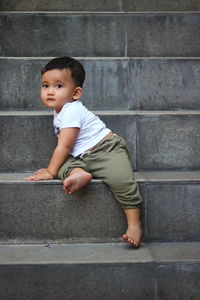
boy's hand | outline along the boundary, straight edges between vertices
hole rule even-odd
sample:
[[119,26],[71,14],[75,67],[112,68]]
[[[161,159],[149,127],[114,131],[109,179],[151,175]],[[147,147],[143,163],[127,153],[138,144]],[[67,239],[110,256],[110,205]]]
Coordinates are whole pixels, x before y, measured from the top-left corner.
[[25,178],[25,180],[30,181],[48,180],[50,180],[54,178],[49,172],[47,169],[40,169],[38,170],[31,176]]

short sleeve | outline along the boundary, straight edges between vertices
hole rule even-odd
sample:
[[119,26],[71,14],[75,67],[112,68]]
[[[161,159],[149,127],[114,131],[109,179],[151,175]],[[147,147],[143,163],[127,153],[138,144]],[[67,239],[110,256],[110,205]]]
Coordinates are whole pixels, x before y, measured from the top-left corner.
[[74,127],[81,128],[81,112],[79,106],[69,103],[62,112],[61,121],[61,129],[63,128],[67,128]]

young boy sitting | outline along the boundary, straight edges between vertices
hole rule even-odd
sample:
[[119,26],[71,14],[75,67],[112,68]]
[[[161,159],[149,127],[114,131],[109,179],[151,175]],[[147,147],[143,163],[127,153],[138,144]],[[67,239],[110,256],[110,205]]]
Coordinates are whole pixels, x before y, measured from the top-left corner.
[[123,236],[123,240],[138,248],[142,235],[142,230],[140,216],[140,206],[142,201],[137,184],[134,179],[133,171],[125,141],[119,136],[112,133],[98,117],[84,107],[79,99],[82,95],[82,87],[85,77],[85,70],[80,62],[70,57],[60,57],[52,60],[42,69],[41,98],[45,106],[54,109],[54,124],[55,132],[58,138],[58,142],[47,168],[38,170],[31,176],[25,179],[34,181],[41,180],[50,180],[58,177],[63,180],[63,186],[64,192],[70,195],[90,182],[92,178],[99,179],[107,184],[122,207],[126,216],[128,227],[126,232]]

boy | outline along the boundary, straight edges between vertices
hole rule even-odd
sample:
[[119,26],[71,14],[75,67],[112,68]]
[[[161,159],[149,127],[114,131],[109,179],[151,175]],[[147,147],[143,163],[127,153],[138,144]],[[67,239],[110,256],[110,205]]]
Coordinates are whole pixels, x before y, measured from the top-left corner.
[[85,108],[79,99],[82,95],[82,87],[85,77],[85,70],[80,62],[70,57],[60,57],[52,60],[43,68],[41,74],[42,78],[41,87],[41,99],[45,106],[54,109],[54,126],[58,141],[57,146],[54,151],[49,164],[47,168],[38,170],[31,176],[26,178],[26,180],[50,180],[57,177],[63,180],[63,188],[65,193],[71,194],[87,184],[94,178],[101,180],[109,186],[114,195],[121,205],[126,216],[128,227],[126,232],[123,236],[123,240],[138,248],[142,235],[142,231],[140,217],[140,207],[142,200],[138,190],[138,186],[134,180],[131,163],[124,140],[117,135],[112,133],[99,118]]

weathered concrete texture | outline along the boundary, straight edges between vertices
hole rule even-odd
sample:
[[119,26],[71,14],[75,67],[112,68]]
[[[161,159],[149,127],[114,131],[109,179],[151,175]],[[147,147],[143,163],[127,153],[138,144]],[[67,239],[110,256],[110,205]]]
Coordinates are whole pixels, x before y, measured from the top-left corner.
[[121,208],[113,197],[110,191],[101,182],[95,182],[71,196],[64,194],[61,183],[57,184],[51,184],[43,182],[36,183],[32,182],[25,182],[22,184],[0,184],[1,198],[1,208],[0,215],[1,231],[0,236],[1,242],[9,241],[21,243],[26,242],[26,243],[69,242],[73,242],[77,241],[82,242],[109,242],[114,239],[119,241],[126,228],[125,219]]
[[117,59],[113,60],[86,60],[82,61],[86,69],[86,80],[84,88],[84,94],[83,101],[90,109],[97,110],[140,110],[149,109],[153,110],[160,109],[166,110],[177,109],[200,109],[200,103],[199,99],[200,89],[200,61],[197,59],[164,59],[125,59],[121,60]]
[[0,264],[8,265],[13,264],[35,264],[58,263],[62,264],[69,263],[79,264],[96,263],[145,263],[156,262],[161,264],[174,262],[177,263],[189,262],[200,263],[200,242],[180,243],[142,243],[138,249],[135,249],[129,244],[123,242],[121,243],[108,243],[76,244],[78,243],[70,244],[33,244],[29,245],[25,244],[17,245],[0,245]]
[[200,243],[198,242],[190,242],[182,243],[184,242],[176,243],[177,242],[171,243],[159,243],[155,242],[157,243],[148,243],[143,246],[148,248],[154,260],[158,263],[175,262],[175,263],[182,262],[196,262],[196,263],[200,261]]
[[96,264],[55,264],[33,265],[8,265],[0,267],[0,274],[1,300],[9,300],[13,299],[18,300],[32,299],[55,300],[95,300],[121,300],[122,298],[126,300],[154,300],[154,288],[155,284],[154,267],[151,263],[147,264],[130,263],[124,264],[117,263],[113,264],[106,263]]
[[[200,157],[199,153],[200,143],[199,135],[200,129],[200,114],[194,114],[191,112],[187,114],[155,112],[137,113],[133,113],[116,114],[112,113],[104,114],[100,114],[101,119],[106,123],[108,128],[125,138],[130,152],[133,165],[136,171],[169,170],[199,170],[200,166]],[[56,143],[56,139],[52,127],[52,116],[45,115],[21,114],[17,113],[13,115],[7,115],[6,113],[0,115],[0,127],[1,131],[0,140],[1,147],[0,152],[1,159],[0,164],[0,172],[20,172],[32,170],[47,166]]]
[[[89,109],[96,110],[114,110],[149,109],[155,110],[158,109],[168,110],[175,109],[200,109],[200,103],[199,99],[200,89],[200,59],[133,59],[91,59],[87,58],[81,60],[86,70],[86,78],[82,100]],[[43,59],[0,59],[0,88],[1,92],[0,97],[0,110],[30,110],[45,109],[40,100],[39,89],[41,68],[46,64],[47,60]]]
[[199,150],[200,144],[199,135],[200,129],[199,116],[195,115],[181,115],[177,112],[176,116],[165,115],[143,116],[138,117],[137,122],[137,166],[138,170],[177,170],[175,169],[184,170],[190,169],[193,170],[197,170],[200,166],[200,159]]
[[[176,244],[173,245],[145,244],[138,250],[134,250],[130,247],[123,244],[73,245],[51,245],[47,247],[44,245],[38,246],[34,245],[30,246],[0,246],[1,259],[0,270],[0,299],[5,300],[15,299],[18,300],[32,299],[57,300],[57,299],[76,300],[82,299],[91,300],[95,299],[102,300],[117,300],[121,299],[134,300],[157,300],[167,299],[174,300],[185,299],[199,300],[200,287],[199,272],[200,260],[199,253],[196,255],[199,244],[190,244],[182,243],[182,245]],[[173,259],[168,261],[168,263],[157,262],[154,255],[151,254],[152,250],[156,253],[160,247],[171,252],[176,252],[181,248],[186,254],[183,262],[179,255],[175,254]],[[162,256],[164,262],[166,255],[165,250]]]
[[3,26],[4,30],[2,31],[0,36],[2,44],[0,55],[5,56],[60,56],[64,55],[73,56],[124,56],[124,46],[125,42],[124,25],[124,19],[112,14],[103,14],[99,15],[87,14],[88,15],[75,14],[4,14],[0,15],[0,27]]
[[[42,244],[38,245],[34,244],[29,245],[25,244],[17,245],[0,245],[0,264],[35,264],[58,263],[62,264],[69,263],[79,264],[98,263],[149,263],[154,261],[154,255],[151,254],[153,248],[155,253],[160,247],[163,249],[167,248],[170,252],[175,252],[177,248],[180,248],[179,244],[175,243],[171,247],[169,243],[164,246],[159,244],[142,244],[140,248],[135,249],[130,245],[123,242],[121,243],[108,243],[76,244],[78,243],[70,244]],[[182,242],[181,249],[185,249],[187,259],[196,260],[196,261],[200,260],[200,253],[196,251],[200,245],[197,243],[191,243],[191,245],[183,243]],[[190,249],[190,257],[188,254]],[[177,257],[175,254],[177,262]]]
[[200,225],[199,219],[200,207],[200,194],[199,185],[194,183],[185,184],[181,183],[173,184],[167,184],[163,183],[146,185],[145,190],[145,217],[146,219],[145,224],[147,240],[152,241],[190,241],[195,240],[200,241],[199,227]]
[[42,109],[43,107],[40,100],[40,74],[42,67],[45,63],[45,62],[30,60],[31,61],[24,60],[0,59],[0,66],[1,70],[0,77],[0,81],[5,84],[1,84],[0,103],[1,101],[0,108],[2,110],[7,110],[11,109],[16,110],[22,110],[29,109],[27,110],[38,109]]
[[[0,142],[1,146],[0,151],[0,172],[17,172],[33,170],[47,166],[52,153],[56,144],[56,138],[53,131],[52,116],[32,115],[18,115],[14,116],[0,116],[0,130],[1,128]],[[129,147],[133,156],[136,152],[135,146],[136,132],[135,116],[111,116],[102,116],[102,120],[106,121],[108,127],[113,129],[117,133],[121,132],[124,137],[128,140]]]
[[113,1],[107,0],[102,1],[86,0],[78,1],[80,0],[69,1],[71,0],[58,0],[57,2],[50,0],[38,1],[40,0],[31,1],[21,0],[15,1],[17,0],[2,0],[1,2],[0,9],[2,10],[27,11],[25,10],[32,11],[120,11],[122,8],[122,0]]
[[[56,138],[53,130],[52,121],[52,117],[46,116],[37,116],[39,117],[31,116],[10,116],[12,117],[7,116],[7,117],[0,118],[0,129],[1,133],[0,138],[0,145],[1,143],[0,154],[1,159],[0,162],[0,170],[14,171],[18,172],[22,170],[33,170],[39,167],[44,167],[48,165],[49,159],[55,147],[56,143]],[[42,139],[40,138],[42,133]]]
[[76,56],[93,56],[95,57],[104,56],[112,57],[121,56],[200,56],[200,14],[193,13],[183,14],[136,14],[117,14],[111,13],[89,14],[50,14],[46,13],[40,14],[26,14],[28,13],[14,14],[4,13],[0,15],[0,28],[2,28],[0,37],[2,45],[0,52],[0,56],[59,56],[63,55]]
[[193,14],[172,14],[166,15],[162,14],[158,15],[149,14],[144,16],[139,16],[133,17],[129,15],[127,18],[128,25],[127,32],[127,56],[194,56],[199,56],[199,47],[200,41],[195,40],[200,38],[200,14],[197,15]]
[[198,0],[180,0],[176,1],[172,0],[150,0],[152,1],[146,0],[124,0],[123,3],[125,12],[126,11],[185,11],[183,10],[190,11],[196,11],[200,10],[200,4]]
[[179,11],[188,10],[192,11],[200,10],[200,4],[198,0],[181,0],[177,1],[171,0],[165,1],[167,0],[142,0],[113,0],[115,1],[107,0],[102,1],[94,0],[81,0],[83,1],[76,0],[72,1],[68,0],[57,0],[56,2],[52,0],[45,0],[41,1],[37,0],[33,1],[19,0],[1,0],[0,6],[0,10],[9,10],[24,11],[28,10],[35,11],[60,11],[64,10],[73,11],[154,11],[181,10]]
[[193,263],[189,262],[191,263],[182,264],[160,265],[157,270],[157,275],[159,279],[157,294],[157,299],[164,300],[177,300],[181,299],[186,300],[190,299],[193,300],[198,300],[200,293],[200,267],[199,263]]
[[[89,242],[102,242],[119,241],[126,228],[126,222],[121,208],[107,187],[98,181],[95,181],[83,189],[69,197],[63,193],[61,182],[28,182],[22,181],[18,182],[0,182],[1,201],[0,220],[1,231],[0,236],[1,243],[26,243]],[[142,208],[142,221],[144,229],[143,241],[163,241],[167,242],[200,241],[199,227],[200,225],[199,217],[200,211],[200,185],[199,181],[190,182],[173,180],[168,179],[167,181],[151,183],[147,181],[139,182],[140,191],[144,201]]]

